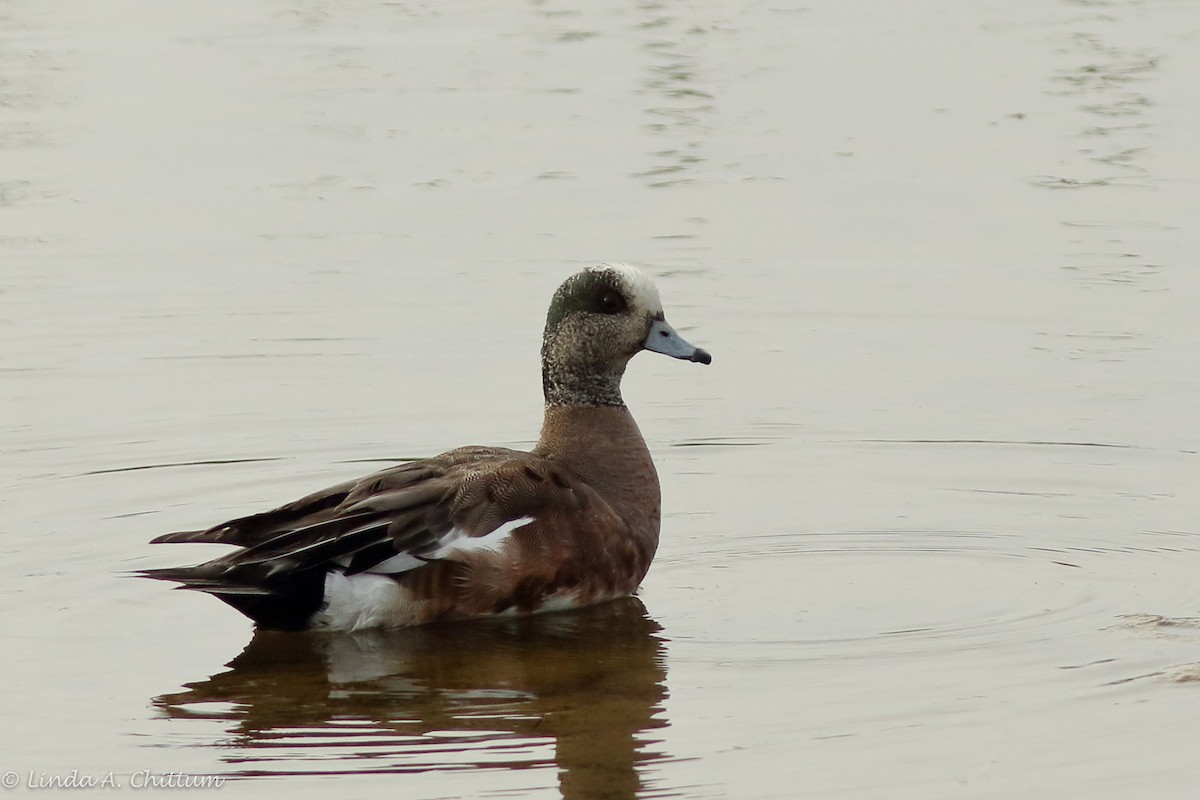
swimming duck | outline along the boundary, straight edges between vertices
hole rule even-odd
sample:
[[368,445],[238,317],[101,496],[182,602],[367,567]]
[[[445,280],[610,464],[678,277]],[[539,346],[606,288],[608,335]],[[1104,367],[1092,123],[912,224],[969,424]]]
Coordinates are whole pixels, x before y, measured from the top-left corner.
[[472,445],[394,467],[325,489],[278,508],[197,531],[168,533],[151,542],[200,542],[233,545],[236,551],[197,566],[146,570],[140,574],[212,594],[268,629],[350,631],[418,625],[438,620],[553,611],[591,604],[633,594],[645,576],[657,548],[661,517],[659,481],[649,450],[621,395],[620,382],[629,360],[643,349],[709,365],[712,356],[684,340],[665,320],[657,289],[646,273],[625,264],[602,264],[571,275],[554,293],[547,316],[541,352],[545,409],[540,438],[531,452]]

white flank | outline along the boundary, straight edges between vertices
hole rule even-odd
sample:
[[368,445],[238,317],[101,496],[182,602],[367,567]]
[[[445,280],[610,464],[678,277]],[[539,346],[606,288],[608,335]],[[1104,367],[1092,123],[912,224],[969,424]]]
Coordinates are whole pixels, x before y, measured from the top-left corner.
[[[422,565],[427,561],[402,553],[391,557],[364,572],[348,576],[339,570],[330,570],[325,576],[324,607],[311,618],[311,627],[315,629],[351,632],[380,627],[394,627],[412,624],[416,621],[420,603],[392,577]],[[482,537],[470,537],[460,529],[454,528],[442,538],[443,545],[427,554],[426,559],[444,559],[479,552],[500,552],[515,531],[534,521],[532,517],[523,517],[508,522]]]
[[413,614],[415,605],[406,591],[389,576],[364,573],[347,576],[340,571],[332,570],[325,575],[325,606],[311,619],[311,628],[349,632],[400,624],[404,618]]
[[617,273],[625,285],[628,295],[632,298],[634,305],[652,314],[657,314],[663,311],[657,288],[649,276],[642,271],[630,265],[621,263],[606,263],[593,268],[597,270],[607,270]]
[[579,606],[578,598],[575,593],[556,594],[548,598],[536,609],[536,613],[546,613],[573,609]]

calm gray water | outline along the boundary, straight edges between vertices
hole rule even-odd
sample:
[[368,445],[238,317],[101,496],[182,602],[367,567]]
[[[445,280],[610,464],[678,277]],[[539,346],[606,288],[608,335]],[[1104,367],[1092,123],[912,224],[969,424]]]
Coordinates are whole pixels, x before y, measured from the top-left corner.
[[[837,798],[1196,797],[1200,690],[1200,317],[1200,105],[1200,5],[1170,0],[844,0],[604,4],[278,0],[170,3],[0,0],[0,746],[0,773],[22,795],[74,775],[136,788],[173,773],[223,777],[222,798],[285,791],[291,797]],[[671,322],[716,358],[708,370],[643,356],[628,373],[625,393],[658,461],[665,494],[663,546],[638,600],[525,622],[456,626],[365,637],[254,636],[245,619],[211,599],[124,577],[124,572],[211,557],[210,546],[148,547],[149,537],[257,511],[398,459],[472,443],[530,446],[541,416],[537,352],[548,295],[569,271],[604,259],[636,262],[656,276]]]

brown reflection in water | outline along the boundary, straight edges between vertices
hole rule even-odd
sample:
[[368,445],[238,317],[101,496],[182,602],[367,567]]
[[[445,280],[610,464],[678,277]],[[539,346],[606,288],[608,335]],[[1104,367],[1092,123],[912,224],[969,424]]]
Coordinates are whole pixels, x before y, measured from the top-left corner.
[[213,742],[239,775],[366,773],[406,773],[439,770],[557,767],[562,797],[633,797],[642,789],[641,766],[662,757],[648,732],[666,726],[662,705],[666,692],[665,646],[660,626],[647,616],[641,601],[631,598],[577,611],[530,618],[441,625],[399,631],[346,635],[258,632],[227,670],[152,701],[172,719],[224,721],[231,738]]

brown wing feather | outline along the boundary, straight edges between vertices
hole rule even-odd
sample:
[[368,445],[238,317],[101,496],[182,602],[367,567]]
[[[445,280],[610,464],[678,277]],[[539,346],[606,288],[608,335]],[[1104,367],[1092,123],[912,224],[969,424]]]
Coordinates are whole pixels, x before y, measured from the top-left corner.
[[190,542],[226,544],[243,547],[251,547],[269,540],[277,534],[308,527],[345,515],[350,507],[363,499],[418,483],[438,474],[434,459],[398,465],[360,479],[345,482],[311,494],[272,510],[228,521],[203,530],[168,533],[152,539],[150,543],[179,543]]
[[[235,545],[242,549],[196,567],[147,571],[149,576],[174,580],[205,591],[214,591],[214,586],[251,587],[284,573],[340,566],[350,559],[351,571],[364,571],[398,553],[433,559],[453,529],[469,537],[484,536],[509,521],[525,517],[553,517],[603,502],[569,470],[540,456],[501,448],[470,447],[394,467],[355,481],[343,483],[266,512],[229,521],[203,531],[166,534],[154,542],[211,542]],[[617,516],[604,503],[607,518]]]

